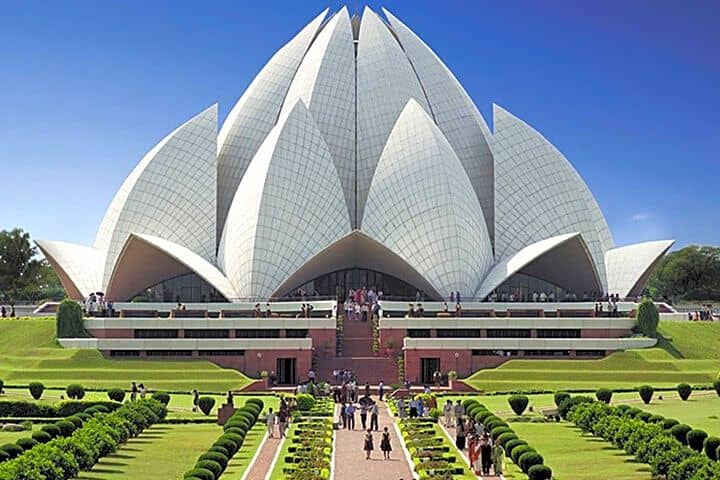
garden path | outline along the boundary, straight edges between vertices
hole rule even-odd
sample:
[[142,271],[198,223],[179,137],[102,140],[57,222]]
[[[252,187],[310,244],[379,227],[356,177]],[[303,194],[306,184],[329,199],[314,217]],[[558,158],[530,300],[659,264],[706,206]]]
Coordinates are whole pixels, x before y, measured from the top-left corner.
[[[266,438],[260,446],[256,456],[252,464],[244,474],[241,480],[265,480],[271,471],[273,466],[273,461],[282,442],[278,436],[276,427],[275,435],[271,438]],[[266,431],[263,435],[267,435]]]
[[[373,432],[374,448],[370,460],[365,460],[365,453],[363,449],[364,435],[360,422],[359,414],[356,414],[356,430],[339,429],[336,433],[334,456],[334,480],[396,480],[400,479],[409,480],[415,478],[404,454],[401,443],[394,425],[395,419],[389,415],[388,410],[384,402],[378,402],[379,412],[378,421],[379,431]],[[389,430],[391,439],[392,452],[390,460],[384,460],[379,444],[381,439],[382,429],[387,426]]]
[[[449,439],[454,446],[455,444],[454,426],[446,427],[443,423],[441,418],[438,424],[442,430]],[[482,480],[504,480],[504,476],[499,476],[491,475],[487,476],[479,475],[478,478]],[[459,451],[460,455],[468,466],[472,469],[466,450],[461,450],[463,451]]]

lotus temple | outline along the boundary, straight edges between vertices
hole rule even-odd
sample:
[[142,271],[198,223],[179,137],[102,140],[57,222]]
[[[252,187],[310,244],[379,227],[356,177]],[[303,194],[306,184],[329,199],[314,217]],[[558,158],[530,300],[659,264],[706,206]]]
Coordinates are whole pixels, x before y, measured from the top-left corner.
[[[250,373],[277,371],[281,381],[294,382],[309,368],[366,368],[369,376],[392,377],[394,356],[404,356],[407,377],[424,382],[433,371],[455,370],[462,375],[513,356],[603,356],[609,351],[653,345],[654,340],[632,336],[636,300],[654,267],[674,243],[670,239],[617,247],[594,195],[565,156],[530,125],[502,107],[493,105],[492,130],[446,64],[407,26],[387,10],[351,14],[344,8],[334,13],[323,11],[271,57],[219,126],[217,105],[210,106],[179,126],[145,154],[121,186],[108,207],[92,246],[45,240],[37,242],[71,297],[81,300],[98,291],[115,304],[115,316],[85,320],[90,338],[61,340],[68,346],[97,348],[110,356],[203,357]],[[347,291],[364,287],[381,293],[378,324],[342,320]],[[594,299],[617,294],[617,316],[599,318]],[[422,315],[406,315],[409,302],[422,301]],[[295,315],[305,302],[315,307],[311,315]],[[256,303],[273,314],[256,316]],[[462,297],[462,312],[456,312],[457,295]]]

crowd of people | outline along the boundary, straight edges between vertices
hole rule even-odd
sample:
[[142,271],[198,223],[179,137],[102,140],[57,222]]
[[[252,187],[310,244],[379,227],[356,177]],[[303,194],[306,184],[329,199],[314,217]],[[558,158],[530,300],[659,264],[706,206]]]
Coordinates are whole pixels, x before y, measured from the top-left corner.
[[369,288],[363,287],[356,289],[350,289],[343,304],[345,315],[348,320],[358,320],[366,322],[369,319],[379,314],[380,306],[379,302],[383,299],[384,294],[382,290],[377,291],[374,286]]
[[113,316],[114,309],[112,300],[106,300],[104,293],[100,292],[92,293],[85,299],[83,306],[85,315],[89,317],[103,316]]
[[267,431],[269,438],[274,438],[276,427],[280,438],[284,438],[286,435],[288,427],[290,422],[292,410],[297,407],[292,402],[294,400],[287,401],[285,397],[281,397],[279,407],[277,413],[274,412],[272,407],[268,409],[268,413],[265,418]]
[[476,475],[489,476],[492,468],[493,475],[498,476],[503,475],[503,466],[504,452],[503,448],[492,440],[489,432],[481,422],[465,416],[465,411],[459,399],[454,405],[450,399],[443,407],[443,420],[446,427],[455,429],[456,447],[462,451],[467,449],[469,460]]
[[688,320],[693,321],[715,321],[715,316],[713,306],[712,304],[702,304],[701,308],[694,311],[688,311]]

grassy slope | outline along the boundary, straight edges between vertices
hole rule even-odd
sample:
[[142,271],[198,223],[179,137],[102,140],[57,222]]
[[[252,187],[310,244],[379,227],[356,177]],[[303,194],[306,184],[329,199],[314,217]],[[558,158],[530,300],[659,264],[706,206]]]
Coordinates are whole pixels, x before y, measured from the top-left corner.
[[248,378],[235,370],[223,369],[210,362],[199,360],[175,361],[149,360],[107,360],[96,350],[64,349],[57,344],[55,338],[55,321],[51,318],[33,319],[4,319],[0,321],[0,377],[8,384],[26,384],[33,381],[43,382],[47,386],[63,387],[70,383],[81,383],[85,386],[97,388],[128,387],[131,381],[144,382],[149,388],[188,391],[194,388],[209,391],[221,391],[241,388],[249,382]]
[[480,370],[467,379],[469,384],[483,391],[505,391],[521,389],[583,389],[594,390],[600,386],[611,388],[633,388],[646,383],[659,387],[671,387],[683,382],[694,384],[710,384],[720,369],[720,324],[708,323],[661,322],[659,331],[665,339],[660,344],[663,348],[617,352],[601,360],[512,360],[495,369]]
[[115,453],[103,458],[91,471],[81,473],[78,478],[82,480],[146,479],[161,480],[174,480],[182,477],[183,473],[192,467],[200,454],[204,453],[222,433],[222,429],[214,424],[205,424],[195,425],[191,424],[173,425],[161,424],[149,428],[138,437],[130,440]]
[[521,437],[538,450],[545,459],[545,463],[553,469],[554,478],[560,480],[633,480],[640,479],[649,480],[651,475],[649,466],[635,461],[603,440],[582,434],[580,430],[567,423],[512,423],[511,426]]

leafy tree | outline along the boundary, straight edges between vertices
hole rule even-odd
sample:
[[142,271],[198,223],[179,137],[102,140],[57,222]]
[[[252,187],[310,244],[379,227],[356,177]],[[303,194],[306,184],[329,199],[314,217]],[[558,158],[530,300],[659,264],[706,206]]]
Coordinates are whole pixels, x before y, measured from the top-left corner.
[[706,299],[720,299],[720,247],[706,246],[688,246],[664,257],[649,279],[647,290],[652,296],[657,298],[662,296],[701,300]]
[[637,318],[637,326],[640,331],[647,336],[653,338],[657,336],[657,328],[659,321],[659,313],[654,303],[650,299],[646,298],[638,305]]
[[82,307],[76,302],[69,299],[65,299],[60,304],[56,316],[57,338],[79,338],[86,337],[87,334],[84,328]]
[[20,299],[38,300],[45,297],[62,298],[63,290],[58,278],[45,260],[36,258],[38,252],[36,247],[31,244],[29,234],[21,229],[17,228],[12,230],[0,230],[0,300],[13,304]]

